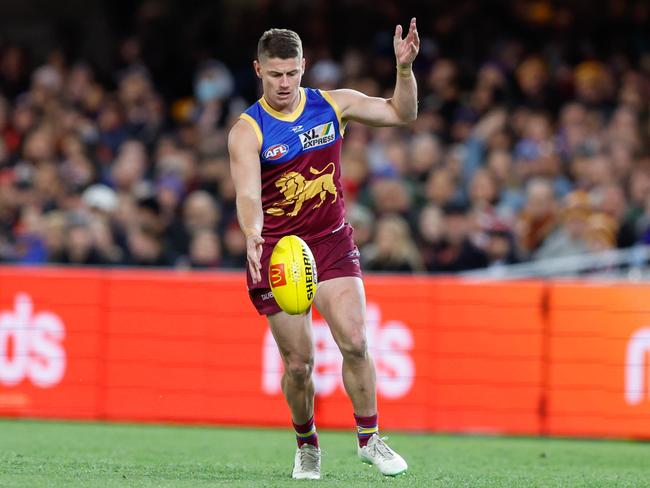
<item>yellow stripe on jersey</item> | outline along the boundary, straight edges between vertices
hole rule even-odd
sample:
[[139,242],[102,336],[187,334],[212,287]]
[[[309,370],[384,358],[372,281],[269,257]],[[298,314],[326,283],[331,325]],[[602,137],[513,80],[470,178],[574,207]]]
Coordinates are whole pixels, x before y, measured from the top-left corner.
[[288,114],[279,112],[271,107],[264,97],[260,97],[259,102],[263,109],[270,115],[280,120],[288,122],[294,122],[302,113],[306,103],[306,93],[305,95],[304,90],[301,86],[299,89],[300,95],[300,101],[296,109],[292,112]]
[[344,135],[346,124],[347,126],[347,121],[343,122],[342,119],[342,115],[340,109],[337,104],[332,97],[327,91],[319,90],[321,94],[330,105],[331,105],[335,112],[339,123],[340,132],[342,137]]
[[254,119],[249,115],[245,113],[242,113],[239,118],[247,122],[251,125],[255,132],[258,139],[260,145],[260,149],[261,149],[263,140],[263,136],[260,128],[256,120]]

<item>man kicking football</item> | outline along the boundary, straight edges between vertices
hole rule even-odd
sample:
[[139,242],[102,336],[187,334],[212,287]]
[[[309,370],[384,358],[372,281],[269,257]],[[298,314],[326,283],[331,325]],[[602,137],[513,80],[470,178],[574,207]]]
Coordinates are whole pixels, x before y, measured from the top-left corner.
[[340,154],[345,125],[351,120],[372,126],[395,126],[414,121],[417,115],[417,87],[411,66],[420,48],[416,20],[412,19],[405,39],[399,24],[395,30],[396,82],[393,97],[389,99],[370,97],[357,91],[346,89],[326,91],[300,87],[305,68],[301,40],[294,31],[272,28],[260,37],[254,70],[262,82],[263,96],[243,113],[230,131],[228,143],[232,176],[235,184],[238,220],[247,240],[247,283],[250,297],[259,314],[266,315],[284,364],[282,390],[289,406],[298,444],[292,476],[299,479],[320,479],[320,450],[314,418],[314,385],[312,379],[314,352],[311,330],[311,309],[300,315],[290,315],[282,311],[273,298],[268,279],[269,258],[274,245],[283,235],[296,234],[309,244],[315,259],[319,282],[314,303],[328,324],[343,357],[343,383],[353,405],[358,437],[358,454],[362,461],[375,465],[382,474],[394,476],[407,470],[407,463],[379,437],[375,369],[367,348],[364,288],[358,250],[352,239],[352,229],[345,219],[344,201],[342,197]]

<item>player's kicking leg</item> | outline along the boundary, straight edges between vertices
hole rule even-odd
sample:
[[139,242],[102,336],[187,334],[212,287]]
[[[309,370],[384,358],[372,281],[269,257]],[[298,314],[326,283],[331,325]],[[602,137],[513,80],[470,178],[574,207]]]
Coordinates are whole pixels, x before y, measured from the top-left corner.
[[335,340],[343,356],[343,379],[345,388],[353,404],[358,438],[358,454],[362,461],[375,465],[383,475],[394,476],[406,471],[408,466],[404,459],[387,445],[378,435],[376,395],[376,382],[374,364],[367,350],[365,311],[365,295],[362,279],[354,277],[343,277],[320,282],[316,297],[316,305],[329,325]]
[[292,474],[294,479],[320,479],[320,462],[321,456],[313,413],[314,389],[312,375],[314,356],[314,350],[310,326],[311,318],[310,311],[306,314],[293,316],[282,312],[267,317],[284,364],[284,373],[282,379],[282,390],[291,411],[293,425],[296,432],[297,446]]

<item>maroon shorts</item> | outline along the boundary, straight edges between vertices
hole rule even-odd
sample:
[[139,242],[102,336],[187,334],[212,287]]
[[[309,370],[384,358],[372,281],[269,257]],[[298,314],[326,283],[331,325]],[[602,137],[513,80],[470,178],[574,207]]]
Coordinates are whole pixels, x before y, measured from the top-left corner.
[[[318,282],[340,277],[363,277],[360,265],[360,254],[352,238],[353,230],[347,222],[341,229],[331,234],[313,241],[305,240],[312,252],[316,263]],[[282,311],[275,300],[268,283],[268,269],[270,257],[274,244],[264,244],[261,260],[261,281],[253,285],[250,273],[247,267],[247,281],[250,299],[260,315],[269,315]]]

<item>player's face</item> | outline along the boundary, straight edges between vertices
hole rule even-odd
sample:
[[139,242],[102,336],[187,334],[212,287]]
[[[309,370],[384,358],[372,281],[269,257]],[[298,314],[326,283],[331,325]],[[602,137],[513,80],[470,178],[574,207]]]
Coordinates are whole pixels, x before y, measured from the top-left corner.
[[258,61],[254,61],[255,70],[257,75],[262,81],[264,96],[268,103],[275,109],[279,111],[291,112],[295,109],[300,100],[299,88],[302,76],[304,72],[305,62],[304,58],[295,57],[286,59],[278,58],[265,58]]

